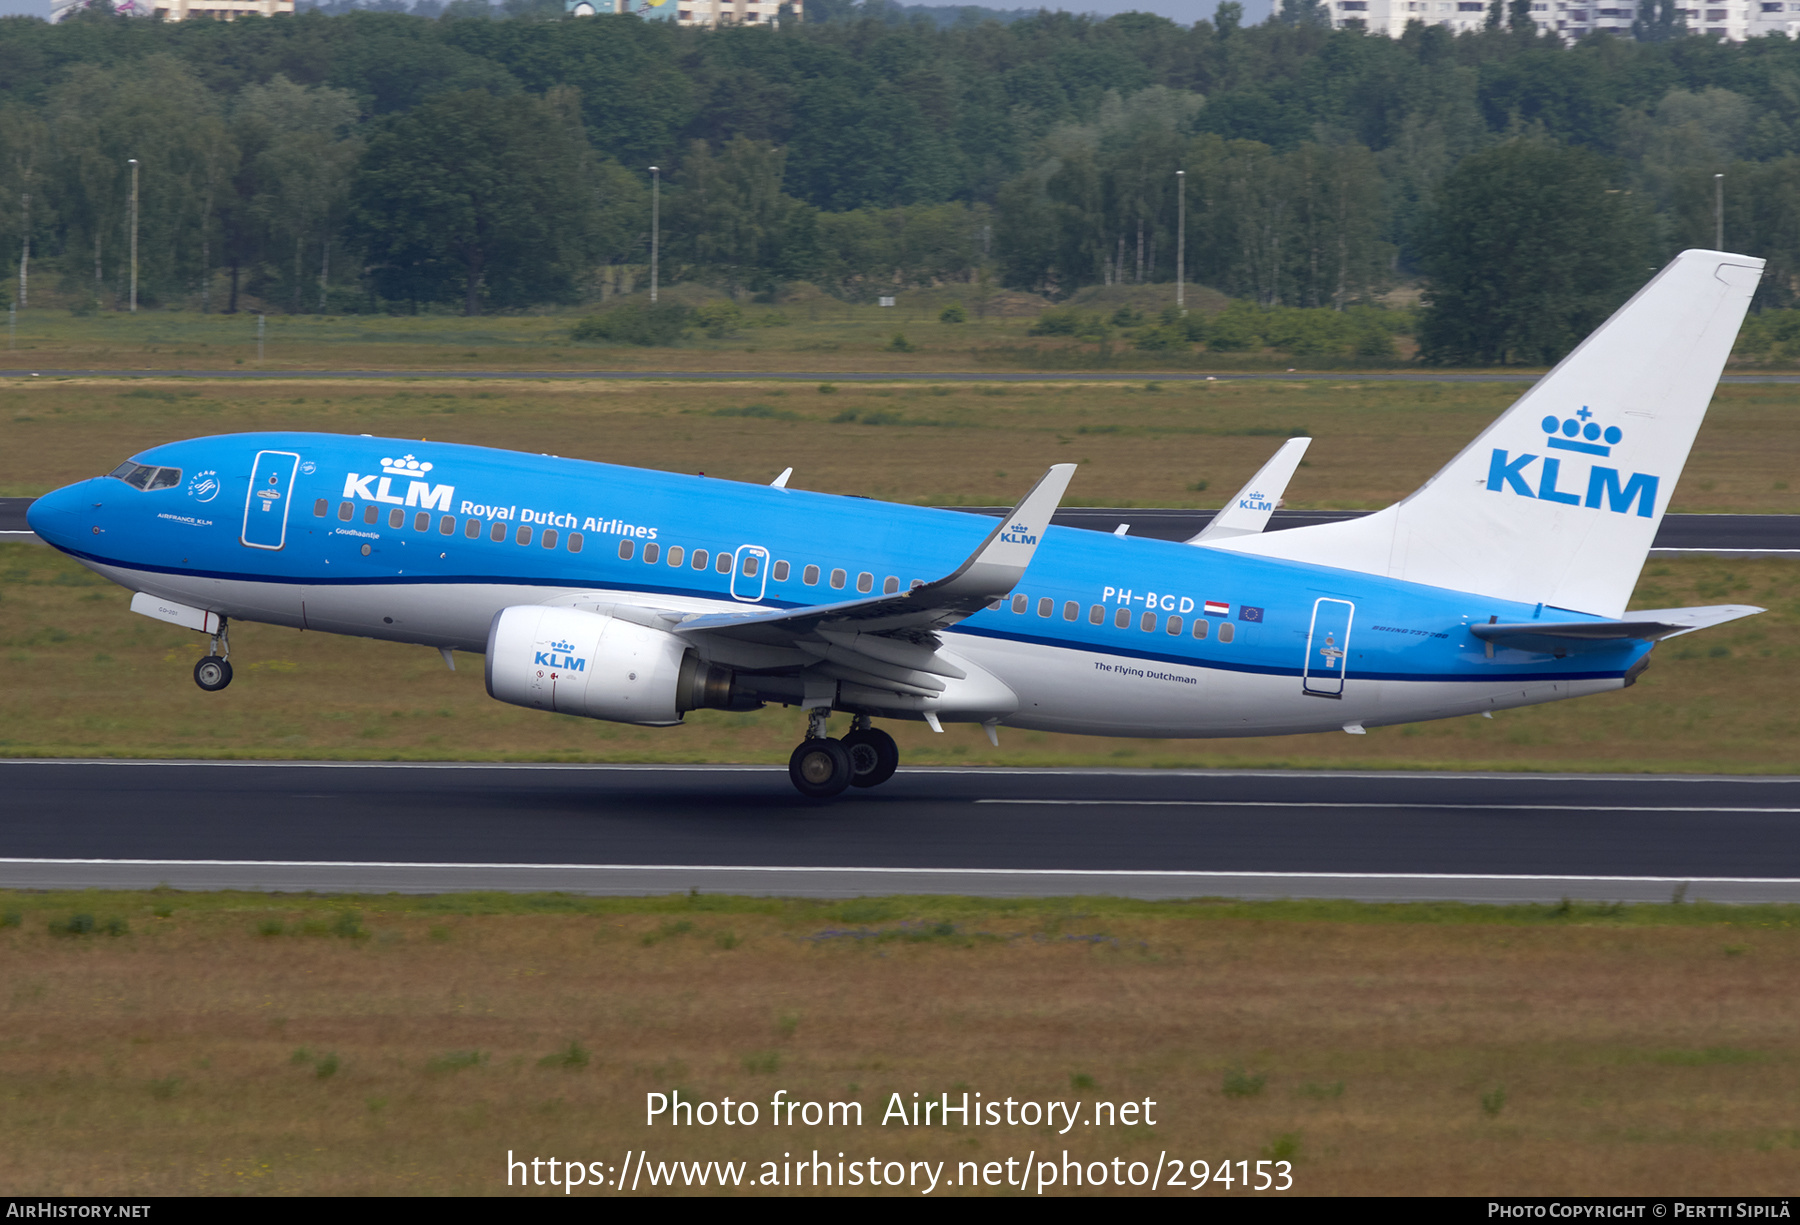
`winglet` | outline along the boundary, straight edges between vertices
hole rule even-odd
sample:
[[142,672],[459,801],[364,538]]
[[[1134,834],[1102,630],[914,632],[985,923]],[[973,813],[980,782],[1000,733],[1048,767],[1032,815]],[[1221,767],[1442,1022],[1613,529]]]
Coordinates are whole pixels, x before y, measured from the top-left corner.
[[1231,537],[1255,534],[1263,531],[1311,442],[1309,437],[1290,438],[1276,453],[1200,532],[1184,543],[1200,545]]
[[774,480],[769,483],[772,488],[785,489],[794,469],[790,465],[782,471]]
[[978,597],[985,601],[1007,595],[1023,576],[1075,472],[1076,464],[1054,464],[955,572],[918,590],[917,594],[925,599]]

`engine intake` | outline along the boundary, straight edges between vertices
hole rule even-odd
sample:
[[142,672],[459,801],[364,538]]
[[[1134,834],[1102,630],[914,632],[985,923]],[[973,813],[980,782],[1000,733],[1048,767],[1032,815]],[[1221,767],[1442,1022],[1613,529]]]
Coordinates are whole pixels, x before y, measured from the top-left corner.
[[757,704],[740,694],[734,697],[734,672],[702,661],[683,640],[673,634],[605,614],[545,606],[515,606],[501,610],[490,624],[485,663],[486,688],[491,697],[511,704],[598,719],[651,726],[678,724],[686,711],[703,708],[746,709]]

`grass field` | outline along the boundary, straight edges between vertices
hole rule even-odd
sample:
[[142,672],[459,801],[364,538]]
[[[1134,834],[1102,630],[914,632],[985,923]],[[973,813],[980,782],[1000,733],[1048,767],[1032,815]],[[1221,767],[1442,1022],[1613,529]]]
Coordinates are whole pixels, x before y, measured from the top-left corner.
[[[1099,386],[1050,381],[1018,385],[880,385],[752,381],[575,383],[426,380],[401,384],[0,379],[0,496],[30,496],[108,470],[137,449],[180,438],[243,430],[306,429],[483,444],[763,483],[793,464],[794,486],[923,504],[1010,505],[1051,462],[1080,462],[1069,504],[1113,506],[1218,506],[1255,472],[1289,433],[1310,433],[1316,440],[1286,496],[1295,508],[1376,508],[1413,491],[1518,396],[1518,385],[1320,383],[1137,383]],[[1677,512],[1800,512],[1800,387],[1731,385],[1720,388],[1672,501]]]
[[[201,693],[189,675],[204,638],[128,612],[128,594],[42,545],[0,544],[0,755],[69,756],[784,762],[803,728],[798,713],[777,706],[750,714],[695,711],[681,729],[649,729],[550,715],[497,703],[485,695],[477,656],[452,675],[432,650],[241,623],[232,630],[237,680],[223,693]],[[1650,670],[1628,691],[1498,714],[1379,729],[1359,737],[1334,734],[1210,741],[1105,739],[1002,729],[996,750],[977,727],[953,726],[936,736],[920,724],[889,721],[908,764],[989,764],[1778,772],[1800,770],[1800,710],[1792,699],[1800,642],[1800,568],[1783,561],[1728,562],[1696,559],[1651,563],[1634,601],[1638,608],[1749,601],[1770,612],[1660,646]]]
[[[1800,1045],[1790,1006],[1800,988],[1800,915],[1793,907],[1633,906],[1490,907],[881,899],[832,904],[697,896],[615,901],[561,897],[299,898],[158,893],[1,895],[0,1182],[12,1194],[506,1194],[506,1154],[618,1164],[629,1149],[663,1160],[778,1162],[784,1154],[944,1163],[1039,1160],[1289,1160],[1296,1194],[1779,1195],[1793,1188]],[[888,1101],[968,1091],[988,1101],[1154,1101],[1155,1126],[909,1128],[879,1123]],[[760,1102],[758,1127],[646,1127],[646,1094],[677,1089],[694,1098]],[[863,1126],[771,1127],[767,1105],[778,1089],[797,1099],[861,1103]]]
[[[718,340],[696,331],[672,347],[571,342],[571,328],[590,308],[529,315],[266,316],[260,359],[255,312],[227,315],[172,311],[102,312],[81,318],[53,308],[21,313],[0,369],[366,369],[443,370],[509,369],[906,371],[1053,368],[1279,370],[1302,363],[1275,352],[1194,355],[1139,352],[1121,339],[1102,345],[1055,337],[1034,339],[1027,331],[1047,302],[1029,295],[997,294],[985,316],[968,301],[969,321],[957,325],[939,322],[940,309],[960,296],[953,288],[902,295],[898,308],[848,304],[820,294],[776,307],[745,305],[745,328]],[[1106,315],[1127,299],[1154,312],[1173,302],[1174,287],[1137,287],[1086,308]],[[682,285],[664,296],[687,303],[724,300],[718,292]],[[1196,309],[1218,309],[1226,300],[1210,291],[1190,289]],[[1369,364],[1342,358],[1349,367]]]

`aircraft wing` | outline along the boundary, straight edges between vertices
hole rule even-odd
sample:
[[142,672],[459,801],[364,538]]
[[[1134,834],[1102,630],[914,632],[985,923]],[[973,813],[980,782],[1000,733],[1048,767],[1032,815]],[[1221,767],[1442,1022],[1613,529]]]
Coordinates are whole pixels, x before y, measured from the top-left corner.
[[673,631],[684,636],[716,635],[769,645],[795,645],[799,639],[889,636],[898,644],[929,642],[934,631],[952,625],[1011,593],[1024,573],[1075,471],[1073,463],[1052,466],[1003,520],[952,574],[899,593],[788,610],[698,615],[680,622]]

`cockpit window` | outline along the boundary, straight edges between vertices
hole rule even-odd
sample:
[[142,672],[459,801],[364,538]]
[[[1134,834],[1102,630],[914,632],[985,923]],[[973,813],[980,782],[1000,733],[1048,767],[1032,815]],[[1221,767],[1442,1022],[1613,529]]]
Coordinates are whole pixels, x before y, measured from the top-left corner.
[[182,473],[180,469],[139,464],[132,461],[125,461],[108,475],[141,490],[149,491],[174,487],[180,484]]

